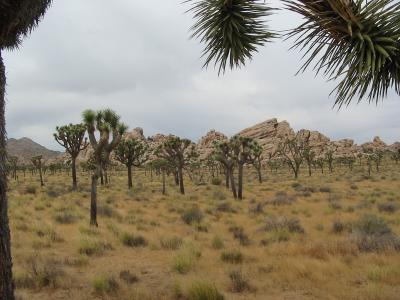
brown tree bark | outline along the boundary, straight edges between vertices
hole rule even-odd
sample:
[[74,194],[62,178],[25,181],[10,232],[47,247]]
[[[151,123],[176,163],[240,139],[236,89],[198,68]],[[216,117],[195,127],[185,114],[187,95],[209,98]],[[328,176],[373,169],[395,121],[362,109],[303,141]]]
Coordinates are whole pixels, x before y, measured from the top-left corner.
[[181,194],[185,194],[184,184],[183,177],[183,168],[181,167],[179,167],[178,170],[179,183],[180,191]]
[[72,190],[75,191],[77,190],[77,182],[76,165],[76,158],[73,157],[72,160],[72,181],[73,179],[72,186]]
[[127,165],[128,171],[128,189],[131,189],[133,187],[132,176],[132,167],[130,164],[128,167]]
[[98,227],[97,218],[97,189],[98,179],[101,171],[101,167],[102,166],[98,165],[95,172],[92,176],[91,187],[91,197],[90,216],[90,225]]
[[12,264],[10,234],[8,214],[8,202],[6,192],[7,187],[6,166],[6,140],[5,117],[5,89],[6,83],[5,68],[0,51],[0,299],[5,300],[14,300],[14,284],[12,278]]
[[243,198],[243,194],[242,196],[243,190],[243,164],[239,164],[238,169],[238,197],[241,201]]

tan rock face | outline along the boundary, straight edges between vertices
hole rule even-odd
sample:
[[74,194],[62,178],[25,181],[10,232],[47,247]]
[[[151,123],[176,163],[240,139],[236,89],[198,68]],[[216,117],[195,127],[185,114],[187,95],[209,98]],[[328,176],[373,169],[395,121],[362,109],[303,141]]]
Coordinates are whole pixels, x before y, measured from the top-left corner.
[[287,121],[278,122],[275,118],[263,122],[246,129],[245,129],[238,133],[239,135],[256,139],[263,148],[265,156],[276,153],[277,146],[283,137],[288,136],[294,136],[294,132]]
[[124,134],[124,138],[127,139],[131,138],[132,139],[136,139],[144,141],[146,141],[146,138],[143,133],[143,129],[139,127],[138,127],[134,129],[133,130],[128,132]]
[[332,145],[335,151],[335,156],[342,157],[354,157],[360,152],[360,148],[354,142],[354,140],[350,139],[343,139],[341,140],[332,142]]
[[385,143],[377,136],[376,138],[375,136],[372,142],[368,142],[361,145],[362,149],[365,151],[384,150],[388,149],[388,147],[386,143]]
[[204,136],[199,140],[196,146],[196,150],[198,151],[200,160],[204,160],[205,159],[211,154],[214,149],[214,144],[220,142],[228,140],[227,136],[221,133],[214,130],[211,130]]

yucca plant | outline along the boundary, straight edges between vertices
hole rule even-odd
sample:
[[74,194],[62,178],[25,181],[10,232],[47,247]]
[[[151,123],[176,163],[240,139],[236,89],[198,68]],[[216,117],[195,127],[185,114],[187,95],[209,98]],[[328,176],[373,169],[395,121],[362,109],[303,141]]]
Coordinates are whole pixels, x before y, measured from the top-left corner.
[[20,45],[24,37],[30,34],[32,30],[36,27],[50,5],[52,0],[0,0],[0,233],[0,299],[9,300],[14,300],[14,285],[12,279],[12,264],[10,244],[10,234],[8,220],[8,204],[6,192],[7,188],[7,183],[5,170],[6,160],[6,149],[5,108],[5,99],[6,77],[5,68],[2,57],[3,50],[14,50]]
[[[391,87],[400,95],[400,2],[392,0],[283,0],[285,8],[303,16],[304,22],[299,26],[289,31],[286,38],[295,38],[293,48],[298,48],[304,52],[305,62],[299,71],[304,71],[312,64],[316,73],[322,72],[329,80],[339,80],[339,83],[333,92],[336,93],[336,106],[348,105],[355,97],[359,102],[364,98],[371,102],[385,98]],[[232,68],[244,65],[253,52],[276,35],[266,27],[265,18],[271,14],[272,10],[264,1],[250,0],[187,0],[194,4],[189,11],[194,13],[195,23],[191,30],[193,31],[192,37],[199,38],[205,45],[203,55],[206,56],[205,67],[212,61],[219,65],[219,72],[225,71],[227,65]]]
[[288,9],[302,15],[305,19],[304,23],[290,32],[289,37],[296,37],[294,47],[305,51],[306,61],[300,70],[304,70],[312,64],[317,72],[323,72],[329,79],[340,80],[335,90],[337,105],[349,104],[354,97],[359,101],[365,97],[370,101],[377,101],[387,96],[388,90],[393,87],[398,94],[400,90],[400,2],[392,0],[374,0],[370,1],[360,0],[328,0],[324,1],[316,0],[293,0],[285,2]]
[[194,4],[188,11],[193,13],[196,21],[192,28],[193,33],[192,36],[198,38],[206,44],[202,54],[207,58],[203,66],[207,66],[212,62],[218,67],[219,73],[224,72],[228,64],[229,68],[239,67],[245,64],[246,60],[252,58],[253,53],[257,51],[257,47],[263,45],[271,40],[276,35],[268,29],[264,17],[270,15],[273,10],[262,1],[242,0],[186,0]]

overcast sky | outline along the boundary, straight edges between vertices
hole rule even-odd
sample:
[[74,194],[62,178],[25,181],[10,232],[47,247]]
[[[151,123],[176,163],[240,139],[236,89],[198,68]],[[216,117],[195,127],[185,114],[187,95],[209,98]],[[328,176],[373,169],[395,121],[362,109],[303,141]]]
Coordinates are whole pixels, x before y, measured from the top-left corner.
[[[296,76],[300,55],[295,51],[289,51],[290,42],[277,41],[264,47],[245,68],[231,72],[219,77],[214,69],[202,70],[201,45],[195,40],[189,40],[189,29],[193,22],[181,0],[113,0],[56,0],[39,26],[24,43],[19,51],[5,54],[8,81],[7,104],[7,120],[8,136],[18,138],[26,136],[52,149],[59,149],[52,136],[55,126],[81,121],[81,112],[86,108],[98,109],[110,107],[119,113],[130,128],[142,127],[146,136],[158,133],[172,133],[196,140],[213,128],[230,135],[257,123],[275,117],[279,120],[286,120],[297,130],[302,128],[318,130],[333,139],[352,138],[360,143],[370,140],[377,134],[389,144],[400,139],[400,98],[394,94],[377,106],[364,103],[340,110],[332,109],[334,98],[328,96],[334,85],[314,76],[312,71]],[[288,29],[302,21],[291,13],[281,11],[270,20],[270,27],[276,30]],[[271,3],[276,7],[279,1],[275,0]]]

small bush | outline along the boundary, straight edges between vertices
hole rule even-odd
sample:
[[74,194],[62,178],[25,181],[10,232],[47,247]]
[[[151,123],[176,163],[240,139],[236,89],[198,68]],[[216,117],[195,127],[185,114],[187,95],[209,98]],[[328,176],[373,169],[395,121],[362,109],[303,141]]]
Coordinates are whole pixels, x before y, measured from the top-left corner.
[[333,232],[339,234],[337,233],[342,233],[345,228],[345,226],[342,221],[339,220],[335,220],[332,225],[332,230]]
[[394,234],[389,226],[385,221],[385,220],[374,215],[364,215],[359,221],[354,224],[354,229],[351,238],[357,245],[360,251],[365,252],[378,252],[386,250],[393,250],[400,251],[400,239]]
[[274,199],[271,200],[270,203],[277,206],[282,205],[290,205],[297,200],[296,199],[294,196],[289,195],[284,191],[278,191],[275,195]]
[[222,212],[230,212],[234,213],[237,211],[233,208],[232,208],[231,204],[228,202],[222,202],[224,203],[220,203],[217,207],[216,210]]
[[239,242],[242,246],[246,246],[250,244],[250,240],[248,236],[245,233],[243,227],[239,227],[235,226],[229,229],[233,233],[233,237],[238,240],[239,240]]
[[193,284],[192,284],[187,293],[187,299],[190,300],[224,300],[224,296],[218,291],[214,285],[204,282],[197,282]]
[[291,233],[304,233],[304,229],[301,225],[299,219],[295,218],[279,217],[280,218],[272,217],[268,217],[265,222],[265,226],[262,228],[266,231],[277,231],[282,229],[286,229]]
[[394,213],[397,209],[398,208],[396,204],[392,202],[383,202],[385,203],[380,203],[378,204],[378,208],[379,212],[381,212]]
[[232,287],[232,291],[238,293],[240,293],[246,290],[249,290],[250,288],[248,281],[245,277],[243,273],[239,270],[234,270],[229,273],[229,276],[231,281]]
[[212,195],[213,199],[218,200],[224,200],[226,199],[226,195],[223,191],[219,190],[215,190]]
[[89,256],[96,255],[101,255],[107,250],[111,250],[112,246],[109,244],[100,241],[86,240],[82,240],[79,247],[78,252],[85,255]]
[[230,251],[223,251],[221,254],[221,259],[222,261],[234,264],[238,264],[243,262],[243,254],[238,250],[234,250]]
[[190,271],[191,271],[194,265],[195,260],[193,256],[186,254],[180,254],[175,257],[173,261],[173,270],[174,270],[180,274],[186,274]]
[[106,294],[111,294],[116,293],[119,287],[118,283],[115,279],[114,277],[108,275],[104,275],[96,278],[92,281],[92,285],[95,292],[96,293],[101,295]]
[[143,247],[147,245],[147,243],[146,239],[142,236],[138,235],[138,236],[128,233],[124,232],[126,233],[122,233],[120,239],[123,245],[130,247]]
[[223,239],[218,236],[215,236],[212,241],[212,246],[213,248],[218,250],[223,248],[224,247],[224,243]]
[[37,188],[34,186],[30,185],[25,187],[25,191],[23,191],[27,194],[36,194]]
[[133,274],[128,270],[124,270],[120,272],[119,277],[122,280],[128,284],[132,284],[137,282],[139,281],[138,277],[134,274]]
[[71,224],[77,222],[78,218],[77,216],[70,211],[61,211],[59,212],[58,212],[54,215],[54,219],[57,223],[62,224]]
[[264,204],[260,202],[257,203],[249,208],[249,213],[252,214],[256,215],[264,213]]
[[172,250],[176,250],[180,248],[182,246],[183,242],[182,238],[178,237],[173,237],[169,238],[163,238],[160,240],[160,244],[163,249]]
[[222,181],[220,178],[214,177],[211,179],[211,184],[214,185],[218,186],[221,185]]
[[117,214],[113,208],[111,206],[107,205],[100,205],[97,207],[97,211],[98,215],[106,217],[111,218],[115,216],[117,216]]
[[202,212],[199,207],[195,206],[183,212],[181,216],[182,220],[187,224],[190,225],[194,223],[200,223],[204,217]]
[[324,187],[322,187],[318,190],[322,193],[331,193],[331,188],[326,186]]
[[28,274],[16,278],[15,281],[16,286],[22,288],[39,288],[49,287],[56,288],[60,279],[64,274],[61,263],[51,258],[43,258],[36,255],[28,258],[25,263],[25,269]]

